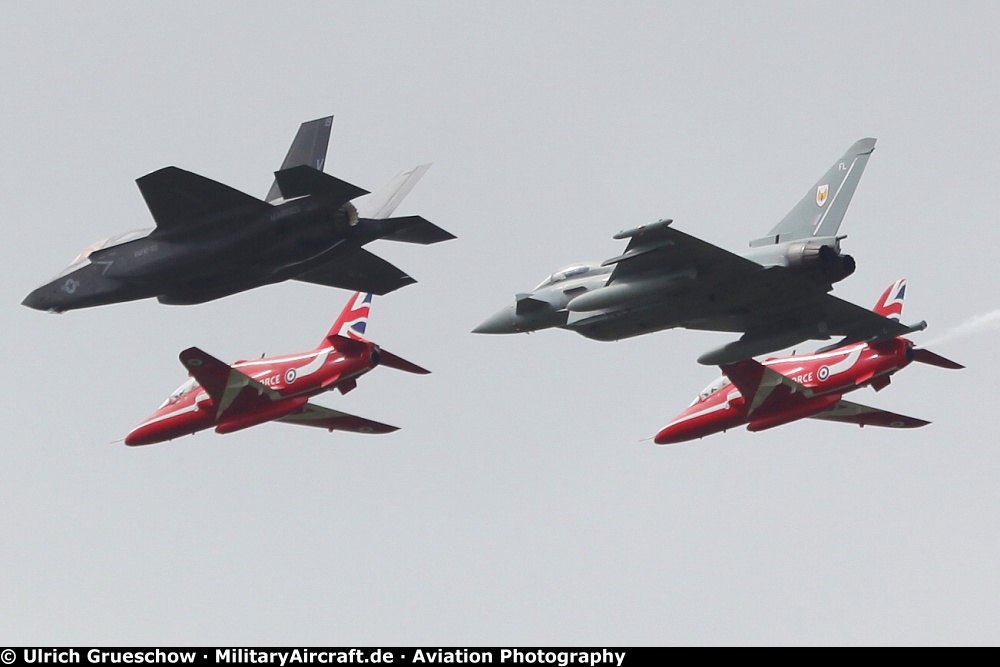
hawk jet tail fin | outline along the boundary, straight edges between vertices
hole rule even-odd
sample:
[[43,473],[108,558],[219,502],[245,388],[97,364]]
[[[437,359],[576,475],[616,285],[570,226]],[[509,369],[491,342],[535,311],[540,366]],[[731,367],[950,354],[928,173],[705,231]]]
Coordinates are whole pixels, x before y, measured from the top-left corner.
[[875,138],[866,138],[858,141],[841,157],[805,195],[800,201],[766,236],[750,242],[751,247],[763,246],[815,237],[835,237],[876,142]]
[[333,336],[340,336],[356,340],[363,340],[370,313],[372,294],[363,292],[355,292],[350,299],[324,338],[323,343]]
[[887,318],[899,321],[901,316],[905,294],[906,284],[906,279],[899,279],[887,288],[878,301],[872,310],[877,314]]
[[355,292],[327,334],[320,346],[331,346],[344,354],[362,354],[373,347],[381,365],[411,373],[422,374],[429,374],[429,371],[390,352],[375,346],[364,337],[369,316],[372,293]]
[[[300,124],[301,125],[279,170],[284,170],[298,166],[307,166],[322,171],[324,167],[333,117],[329,116]],[[267,194],[266,201],[270,203],[282,198],[282,192],[276,180]]]

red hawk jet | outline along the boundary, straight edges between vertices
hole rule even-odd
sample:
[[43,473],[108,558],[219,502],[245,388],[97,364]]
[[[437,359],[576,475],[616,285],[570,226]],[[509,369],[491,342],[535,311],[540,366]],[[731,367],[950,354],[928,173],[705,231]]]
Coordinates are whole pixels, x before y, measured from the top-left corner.
[[[962,369],[962,365],[920,348],[901,336],[879,339],[821,349],[816,353],[769,359],[762,363],[751,359],[720,366],[723,375],[703,390],[689,407],[658,432],[654,439],[657,444],[673,444],[702,437],[746,424],[749,431],[760,431],[804,418],[897,428],[914,428],[926,425],[928,421],[905,416],[843,400],[842,395],[868,385],[878,391],[890,384],[891,375],[915,361],[950,369]],[[901,314],[906,282],[900,279],[887,289],[874,309],[875,313],[897,321]]]
[[430,372],[392,354],[363,338],[369,313],[372,294],[355,293],[319,346],[312,351],[250,361],[239,361],[230,366],[195,347],[184,350],[178,358],[192,376],[168,397],[159,409],[126,436],[124,444],[132,446],[153,444],[212,428],[218,433],[228,433],[271,421],[362,433],[390,433],[398,428],[309,403],[309,397],[334,389],[346,393],[355,388],[358,377],[381,365],[412,373],[425,374]]

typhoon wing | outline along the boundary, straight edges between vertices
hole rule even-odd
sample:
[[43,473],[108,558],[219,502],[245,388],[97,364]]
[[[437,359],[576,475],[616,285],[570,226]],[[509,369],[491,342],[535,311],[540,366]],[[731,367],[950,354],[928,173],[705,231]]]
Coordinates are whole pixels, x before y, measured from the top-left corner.
[[671,227],[672,220],[667,219],[615,234],[614,239],[629,239],[629,243],[624,253],[603,262],[602,266],[614,266],[608,284],[693,271],[699,277],[749,275],[764,271],[764,266]]
[[[807,339],[826,340],[836,336],[843,336],[841,340],[817,351],[822,352],[855,342],[874,342],[919,331],[927,325],[923,322],[909,326],[826,293],[817,294],[800,291],[783,291],[788,284],[774,284],[774,290],[768,302],[725,315],[687,323],[686,327],[692,329],[743,332],[741,338],[709,351],[699,357],[697,362],[708,365],[730,364],[745,359],[795,345]],[[786,270],[776,266],[767,272],[781,272]]]

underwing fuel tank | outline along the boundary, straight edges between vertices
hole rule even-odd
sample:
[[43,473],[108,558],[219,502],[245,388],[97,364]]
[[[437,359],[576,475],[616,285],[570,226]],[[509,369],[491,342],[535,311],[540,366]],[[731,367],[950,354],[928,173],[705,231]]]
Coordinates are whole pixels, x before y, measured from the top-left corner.
[[674,285],[694,278],[698,275],[696,269],[687,269],[663,276],[644,280],[615,283],[580,295],[571,300],[566,307],[570,312],[589,312],[628,304],[638,300],[646,300],[650,297],[665,297],[669,295],[669,290]]
[[741,338],[704,353],[697,359],[698,363],[705,365],[719,365],[730,364],[792,346],[811,338],[826,337],[821,327],[810,327],[772,336],[748,339]]

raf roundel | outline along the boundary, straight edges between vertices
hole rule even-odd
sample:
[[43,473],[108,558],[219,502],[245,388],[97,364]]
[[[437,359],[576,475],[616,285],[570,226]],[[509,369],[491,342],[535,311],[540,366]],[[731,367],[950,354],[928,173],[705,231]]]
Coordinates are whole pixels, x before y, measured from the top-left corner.
[[287,384],[290,384],[294,382],[297,376],[296,370],[293,368],[287,370],[284,376],[284,379]]
[[830,374],[830,370],[828,366],[824,365],[819,368],[817,372],[817,378],[821,381],[827,380]]
[[192,358],[187,361],[187,365],[193,367],[197,367],[202,365],[204,361],[198,358]]

